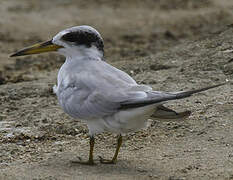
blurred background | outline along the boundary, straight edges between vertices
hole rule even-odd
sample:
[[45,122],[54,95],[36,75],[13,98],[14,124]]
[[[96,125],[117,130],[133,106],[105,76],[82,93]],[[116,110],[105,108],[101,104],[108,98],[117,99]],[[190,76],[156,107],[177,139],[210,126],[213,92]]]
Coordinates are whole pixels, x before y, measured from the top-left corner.
[[[1,56],[0,67],[2,70],[2,65],[14,62],[7,58],[9,54],[22,47],[46,40],[52,37],[59,31],[68,27],[85,24],[95,27],[102,35],[105,41],[105,47],[106,57],[109,61],[114,62],[121,60],[131,60],[137,57],[143,57],[163,51],[182,43],[187,40],[193,40],[204,37],[211,34],[217,33],[225,26],[232,23],[232,3],[228,0],[151,0],[142,1],[138,0],[119,1],[109,0],[54,0],[50,1],[44,0],[39,1],[35,0],[0,0],[0,13],[1,17],[0,24],[0,40]],[[0,84],[9,81],[17,81],[13,74],[6,74],[2,72]],[[29,64],[34,63],[30,60]],[[51,66],[46,68],[52,68]]]
[[[233,96],[233,87],[232,83],[233,73],[233,24],[233,0],[227,0],[59,0],[0,0],[0,144],[0,179],[71,179],[76,176],[85,179],[107,179],[111,177],[117,179],[168,179],[172,180],[185,179],[229,179],[233,177],[232,141],[233,137]],[[142,130],[126,137],[119,156],[119,163],[115,166],[107,166],[99,165],[95,168],[89,167],[71,166],[69,161],[78,156],[86,157],[89,148],[86,125],[69,117],[62,111],[52,90],[52,86],[56,83],[57,72],[65,59],[55,53],[51,53],[13,58],[9,58],[10,54],[24,47],[50,39],[61,30],[77,25],[91,25],[101,33],[105,43],[105,57],[107,62],[125,71],[135,78],[138,83],[151,85],[155,90],[174,91],[198,88],[223,82],[227,80],[231,82],[223,87],[203,93],[181,101],[170,102],[167,106],[178,111],[186,109],[192,110],[192,114],[187,121],[169,122],[159,121],[152,118],[151,123],[147,130]],[[111,157],[115,148],[115,136],[108,134],[98,135],[95,156],[103,154],[107,157]]]

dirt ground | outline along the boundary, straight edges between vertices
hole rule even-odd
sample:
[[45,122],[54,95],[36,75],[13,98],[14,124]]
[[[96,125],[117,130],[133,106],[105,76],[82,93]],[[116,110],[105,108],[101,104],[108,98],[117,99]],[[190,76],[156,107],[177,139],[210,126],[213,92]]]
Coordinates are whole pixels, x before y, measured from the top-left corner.
[[[94,1],[56,0],[51,1],[43,0],[0,0],[0,7],[0,175],[0,180],[50,180],[91,179],[161,179],[174,180],[197,179],[233,179],[233,48],[233,1],[227,0],[141,0],[116,1],[98,0]],[[124,141],[117,165],[103,165],[98,162],[98,154],[110,159],[113,154],[116,144],[116,136],[108,133],[98,135],[94,152],[97,165],[92,167],[72,164],[69,162],[79,156],[87,159],[89,146],[86,125],[66,115],[60,108],[56,97],[52,92],[52,87],[56,82],[57,72],[65,58],[55,54],[47,54],[15,58],[8,58],[10,54],[23,47],[49,39],[62,29],[83,24],[91,25],[96,28],[102,35],[105,41],[105,57],[109,63],[125,71],[135,78],[139,83],[151,85],[155,90],[174,91],[185,90],[203,87],[220,83],[229,80],[228,84],[212,90],[198,94],[188,99],[170,102],[165,105],[178,111],[186,109],[193,111],[191,116],[185,120],[165,121],[150,119],[151,125],[146,129],[124,137]]]

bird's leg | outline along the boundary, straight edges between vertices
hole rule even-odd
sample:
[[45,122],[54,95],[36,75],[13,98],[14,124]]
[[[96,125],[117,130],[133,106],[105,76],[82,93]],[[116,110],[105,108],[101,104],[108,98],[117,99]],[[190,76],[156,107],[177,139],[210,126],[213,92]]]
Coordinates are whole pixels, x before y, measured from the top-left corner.
[[122,144],[122,137],[120,134],[117,140],[117,145],[115,153],[112,159],[110,160],[103,159],[101,156],[99,156],[100,160],[101,163],[106,164],[116,164],[117,160],[117,158],[120,148]]
[[94,136],[90,136],[90,145],[89,156],[89,160],[87,161],[82,161],[82,160],[79,156],[79,161],[72,161],[72,163],[75,163],[87,165],[95,165],[93,158],[93,154],[94,146],[95,141]]

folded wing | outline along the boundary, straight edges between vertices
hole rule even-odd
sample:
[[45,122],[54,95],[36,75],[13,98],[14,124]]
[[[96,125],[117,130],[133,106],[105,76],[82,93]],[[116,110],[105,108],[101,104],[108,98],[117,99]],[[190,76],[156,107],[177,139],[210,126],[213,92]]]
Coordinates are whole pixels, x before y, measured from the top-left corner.
[[195,90],[186,91],[178,92],[170,92],[170,93],[155,91],[150,92],[146,93],[148,94],[147,98],[138,100],[134,100],[123,102],[121,104],[119,109],[123,109],[134,108],[140,107],[153,104],[160,103],[166,101],[178,99],[182,99],[188,97],[189,97],[194,94],[197,93],[221,86],[225,84],[226,83],[221,83],[223,84],[220,84],[203,88]]
[[[149,91],[146,87],[140,86],[128,89],[120,89],[119,92],[116,88],[112,93],[109,91],[104,91],[106,92],[95,90],[96,91],[85,89],[72,88],[67,88],[66,92],[63,92],[63,95],[66,100],[63,106],[66,112],[72,116],[77,117],[82,119],[99,118],[110,115],[121,110],[132,108],[136,108],[145,106],[153,104],[158,104],[158,107],[162,103],[166,101],[185,98],[190,96],[196,93],[208,90],[217,87],[224,85],[222,83],[217,85],[211,86],[204,88],[195,90],[179,92],[167,93],[169,92]],[[171,117],[176,118],[185,116],[191,113],[189,112],[184,112],[180,114],[176,114],[176,112],[162,109],[156,113],[165,113],[164,118],[168,117],[169,118]],[[163,116],[157,114],[161,117]]]

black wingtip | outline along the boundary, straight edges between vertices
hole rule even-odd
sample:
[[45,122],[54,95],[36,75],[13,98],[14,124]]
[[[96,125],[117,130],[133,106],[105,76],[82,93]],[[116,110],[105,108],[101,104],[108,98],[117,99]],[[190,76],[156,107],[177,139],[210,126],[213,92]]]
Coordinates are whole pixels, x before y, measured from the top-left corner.
[[176,95],[176,99],[180,99],[191,96],[192,95],[196,93],[197,93],[211,89],[225,85],[229,82],[227,81],[228,82],[221,83],[216,85],[210,86],[203,88],[189,91],[181,92]]
[[[196,93],[198,93],[204,91],[221,86],[225,85],[230,82],[226,81],[228,82],[226,82],[219,84],[203,88],[189,91],[186,91],[174,93],[163,93],[168,96],[162,97],[164,96],[158,96],[154,98],[156,99],[150,99],[140,100],[132,102],[124,102],[120,105],[119,109],[126,109],[142,107],[148,105],[149,105],[166,101],[170,100],[181,99],[189,97]],[[190,112],[186,112],[187,114]]]

